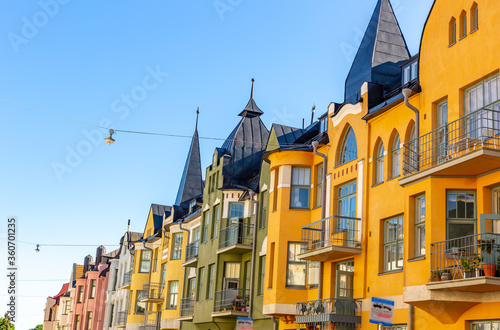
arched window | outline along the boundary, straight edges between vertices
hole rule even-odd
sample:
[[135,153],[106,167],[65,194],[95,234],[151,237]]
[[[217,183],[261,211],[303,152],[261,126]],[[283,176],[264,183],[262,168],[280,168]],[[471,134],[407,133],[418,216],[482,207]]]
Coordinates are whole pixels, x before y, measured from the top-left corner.
[[400,146],[400,137],[398,133],[397,132],[393,142],[392,149],[392,178],[395,178],[399,176],[401,171],[400,170],[401,149]]
[[478,6],[475,2],[471,8],[471,33],[477,30],[478,28]]
[[405,175],[413,172],[416,170],[417,162],[418,157],[417,156],[418,150],[416,150],[415,131],[415,126],[413,125],[411,130],[410,133],[409,139],[406,144],[404,148],[404,173]]
[[456,19],[453,17],[450,22],[449,25],[449,44],[450,46],[456,43]]
[[341,147],[339,155],[339,165],[347,163],[357,158],[357,144],[355,134],[351,127],[349,127],[344,136]]
[[467,35],[467,15],[466,11],[462,11],[461,15],[460,16],[460,38],[465,38]]
[[382,140],[379,144],[377,151],[376,168],[376,184],[382,183],[384,180],[384,146],[382,142]]

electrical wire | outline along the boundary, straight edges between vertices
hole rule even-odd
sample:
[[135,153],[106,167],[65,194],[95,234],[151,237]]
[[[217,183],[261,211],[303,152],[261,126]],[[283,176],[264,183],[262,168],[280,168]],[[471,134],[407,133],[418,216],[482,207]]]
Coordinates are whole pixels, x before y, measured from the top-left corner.
[[[30,106],[4,99],[0,99],[0,102],[8,103],[14,105],[36,111],[40,112],[45,114],[54,116],[86,125],[106,130],[110,128],[99,125],[91,123],[78,119],[62,115]],[[221,141],[242,142],[246,144],[252,144],[262,146],[285,147],[305,147],[310,145],[308,144],[284,143],[275,144],[276,145],[265,142],[259,142],[239,141],[235,139],[229,139],[213,137],[199,137],[199,139]],[[164,133],[150,132],[127,130],[114,129],[115,132],[127,133],[134,134],[149,135],[170,137],[181,138],[193,138],[189,135],[175,134]]]
[[[88,247],[105,246],[112,247],[116,246],[120,246],[120,244],[62,244],[42,243],[37,243],[29,242],[18,240],[14,240],[14,242],[26,244],[36,246],[43,247],[41,246],[50,247]],[[6,240],[6,238],[0,238],[2,240]]]

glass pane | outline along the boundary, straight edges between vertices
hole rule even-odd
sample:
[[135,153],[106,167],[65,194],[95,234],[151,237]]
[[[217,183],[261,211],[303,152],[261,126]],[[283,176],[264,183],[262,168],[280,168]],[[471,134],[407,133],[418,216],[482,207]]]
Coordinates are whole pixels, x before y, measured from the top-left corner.
[[475,233],[475,225],[472,223],[449,223],[448,226],[448,239],[452,239],[476,234]]
[[404,252],[403,247],[403,243],[401,240],[399,243],[398,241],[397,259],[397,267],[403,267]]
[[304,286],[306,283],[306,267],[305,263],[298,264],[294,263],[293,264],[289,264],[288,267],[287,285],[291,285]]
[[425,242],[425,226],[421,226],[418,231],[419,233],[420,251],[420,255],[425,255],[425,249],[426,251]]
[[474,219],[475,217],[475,198],[474,194],[466,194],[466,218],[469,219]]
[[448,218],[454,219],[457,218],[457,209],[456,211],[457,206],[456,197],[457,199],[457,194],[453,193],[449,193],[448,196]]
[[462,219],[464,219],[466,214],[465,209],[466,201],[466,197],[465,193],[458,193],[457,196],[457,218]]
[[310,189],[306,188],[292,188],[292,207],[303,208],[308,208],[309,206],[309,195]]

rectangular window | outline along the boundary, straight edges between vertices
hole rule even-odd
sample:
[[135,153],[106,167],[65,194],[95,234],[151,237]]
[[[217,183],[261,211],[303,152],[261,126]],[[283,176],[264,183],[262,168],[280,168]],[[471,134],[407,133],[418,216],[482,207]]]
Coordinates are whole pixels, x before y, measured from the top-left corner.
[[202,243],[206,243],[208,239],[209,218],[209,211],[205,211],[207,212],[204,212],[203,217],[202,234],[201,232],[202,239]]
[[70,313],[70,309],[71,305],[70,301],[66,301],[64,304],[64,308],[63,313],[64,315],[68,315]]
[[91,280],[91,286],[90,290],[89,299],[93,299],[95,298],[96,286],[96,280]]
[[403,85],[407,84],[411,79],[411,67],[409,66],[405,66],[403,70]]
[[178,292],[179,286],[179,281],[171,281],[169,282],[168,301],[168,309],[177,309]]
[[308,167],[293,167],[292,170],[291,195],[291,199],[290,204],[291,208],[301,208],[305,209],[309,208],[310,193],[311,183],[311,169]]
[[496,76],[488,78],[484,80],[470,88],[465,91],[465,109],[464,114],[466,115],[474,112],[486,106],[488,106],[496,102],[500,99],[500,94],[499,90],[500,86],[499,77],[497,74]]
[[404,251],[403,248],[404,244],[403,237],[404,239],[403,222],[403,216],[399,216],[384,221],[384,241],[383,248],[384,252],[383,259],[383,271],[386,272],[401,269],[403,268]]
[[202,266],[199,270],[198,279],[198,286],[197,301],[201,301],[203,297],[204,279],[205,272],[205,268],[203,267]]
[[93,312],[88,312],[87,315],[87,330],[91,330],[92,328],[92,320]]
[[234,279],[238,279],[239,281],[240,275],[240,263],[238,262],[226,262],[225,265],[225,269],[224,276],[225,278]]
[[208,273],[209,276],[208,281],[208,286],[207,295],[206,299],[212,299],[214,295],[215,285],[215,264],[211,264],[210,266],[209,264]]
[[476,214],[476,195],[475,191],[448,191],[447,194],[447,239],[453,239],[475,234],[477,221]]
[[415,80],[417,78],[418,66],[418,61],[416,61],[411,64],[411,80]]
[[272,242],[270,248],[270,253],[269,251],[270,259],[270,265],[268,273],[268,288],[272,288],[274,271],[274,265],[275,247],[275,242]]
[[426,218],[425,212],[426,208],[425,201],[425,195],[422,195],[415,198],[415,257],[416,257],[425,255],[426,251],[425,242],[425,216]]
[[147,296],[147,291],[143,290],[139,290],[137,291],[136,300],[136,306],[135,313],[138,314],[144,314],[146,310],[147,304],[146,302],[141,302],[141,300],[146,298]]
[[147,273],[149,272],[151,267],[152,251],[150,250],[141,250],[141,257],[140,262],[139,273]]
[[[337,211],[338,215],[342,217],[347,217],[356,218],[356,188],[357,184],[355,180],[354,182],[349,183],[338,188]],[[341,226],[339,229],[348,229]],[[339,222],[342,223],[342,221]]]
[[500,329],[500,320],[487,320],[489,321],[484,320],[482,321],[478,321],[470,322],[470,329],[473,330],[496,330]]
[[274,175],[274,182],[270,183],[273,184],[273,211],[276,211],[277,209],[278,191],[278,184],[279,176],[278,178],[279,173],[279,169],[275,169],[277,170],[273,171]]
[[323,164],[319,164],[316,169],[317,176],[316,177],[316,207],[318,207],[322,206],[323,200],[322,194],[323,178]]
[[82,303],[84,290],[83,286],[79,286],[78,291],[77,303]]
[[154,248],[153,255],[152,263],[153,265],[153,272],[156,272],[157,270],[158,253],[159,249],[157,247],[155,250]]
[[[492,191],[492,214],[500,215],[500,187],[498,187],[494,189]],[[498,232],[496,229],[495,232]]]
[[75,320],[75,325],[74,330],[81,330],[79,329],[80,321],[80,315],[76,315]]
[[259,284],[258,295],[262,295],[264,294],[265,274],[266,261],[266,257],[265,255],[260,257],[259,264],[260,273],[259,280]]
[[318,285],[319,283],[319,274],[320,262],[308,262],[307,265],[307,285],[314,286]]
[[114,274],[113,290],[114,291],[116,291],[117,286],[118,282],[118,268],[116,268]]
[[244,214],[244,204],[242,203],[230,203],[229,206],[229,218],[243,218]]
[[288,242],[287,272],[286,285],[294,287],[294,286],[298,286],[302,287],[306,285],[306,268],[307,262],[302,260],[297,257],[301,252],[303,244],[302,243]]
[[173,236],[173,242],[171,260],[181,260],[182,248],[183,234],[181,233],[175,233]]
[[264,192],[260,195],[262,196],[261,199],[260,204],[261,202],[261,212],[259,220],[259,228],[264,228],[266,227],[267,217],[268,197],[268,196],[267,192]]
[[194,277],[195,278],[190,278],[188,281],[188,286],[187,291],[188,289],[187,296],[189,298],[193,298],[194,300],[195,294],[196,282],[196,278]]
[[212,239],[218,237],[219,226],[220,212],[220,206],[218,205],[214,207],[213,220],[212,235]]
[[251,269],[251,261],[246,261],[245,264],[245,289],[250,289],[250,285]]
[[164,288],[166,277],[166,273],[167,263],[163,263],[162,266],[161,275],[160,279],[161,277],[161,288]]

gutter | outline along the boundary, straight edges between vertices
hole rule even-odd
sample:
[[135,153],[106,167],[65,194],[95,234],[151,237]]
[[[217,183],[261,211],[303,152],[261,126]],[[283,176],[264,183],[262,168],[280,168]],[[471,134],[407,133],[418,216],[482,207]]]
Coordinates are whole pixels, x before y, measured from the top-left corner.
[[411,95],[412,91],[412,90],[408,88],[404,88],[406,89],[403,89],[402,93],[404,97],[404,104],[415,113],[415,136],[416,142],[414,147],[415,149],[414,151],[416,155],[416,168],[417,172],[419,170],[420,162],[420,156],[418,152],[419,150],[419,136],[420,138],[419,129],[419,110],[415,107],[409,103],[409,96]]
[[[182,288],[182,296],[184,296],[185,292],[186,283],[187,275],[187,267],[184,267],[183,285]],[[183,222],[179,223],[179,229],[182,231],[187,232],[187,233],[186,248],[188,243],[189,244],[190,235],[190,231],[189,230],[182,227],[182,223]],[[187,252],[187,247],[185,252],[186,254]]]
[[[327,157],[325,154],[319,153],[317,149],[319,144],[319,141],[313,141],[312,143],[314,154],[323,157],[322,190],[322,195],[321,216],[321,220],[326,218],[325,214],[326,200],[326,184],[327,162]],[[323,286],[323,281],[324,263],[320,262],[319,272],[318,291],[318,300],[322,300]],[[321,224],[321,228],[323,235],[321,239],[324,243],[325,239],[325,225],[324,220]]]

